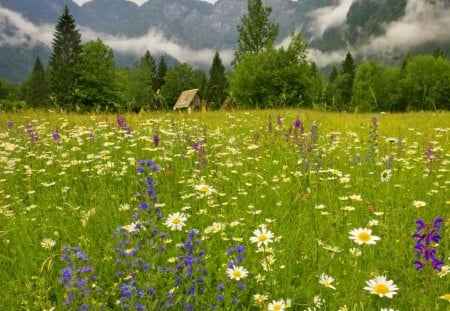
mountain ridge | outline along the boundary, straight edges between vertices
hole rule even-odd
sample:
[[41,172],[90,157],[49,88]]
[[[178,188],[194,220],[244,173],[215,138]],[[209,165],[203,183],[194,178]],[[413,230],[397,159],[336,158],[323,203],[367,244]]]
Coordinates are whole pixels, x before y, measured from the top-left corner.
[[[19,84],[30,73],[34,61],[29,58],[37,53],[46,64],[51,48],[51,25],[55,25],[64,5],[68,6],[80,30],[85,41],[99,37],[112,47],[120,66],[127,66],[145,53],[146,48],[156,55],[167,53],[181,62],[191,62],[205,69],[211,61],[213,53],[218,50],[229,63],[237,41],[237,26],[247,9],[247,0],[219,0],[213,4],[197,0],[150,0],[140,5],[124,0],[93,0],[78,6],[73,0],[0,0],[0,17],[7,16],[0,24],[0,76]],[[355,52],[360,59],[372,58],[398,62],[404,56],[419,51],[427,51],[440,47],[449,55],[450,40],[439,40],[446,35],[450,38],[450,29],[438,38],[437,34],[439,25],[450,26],[450,4],[450,0],[298,0],[264,0],[264,5],[272,7],[271,21],[280,24],[280,29],[277,44],[281,44],[293,31],[301,31],[308,42],[313,59],[322,67],[339,62],[347,51]],[[430,39],[425,32],[401,45],[392,40],[396,27],[428,27]],[[376,50],[376,39],[382,48],[388,50],[390,42],[393,51]],[[11,67],[10,62],[20,62],[16,73]],[[11,44],[14,38],[21,38],[22,42]],[[12,12],[20,14],[22,18],[12,17]],[[32,24],[24,27],[26,21]]]

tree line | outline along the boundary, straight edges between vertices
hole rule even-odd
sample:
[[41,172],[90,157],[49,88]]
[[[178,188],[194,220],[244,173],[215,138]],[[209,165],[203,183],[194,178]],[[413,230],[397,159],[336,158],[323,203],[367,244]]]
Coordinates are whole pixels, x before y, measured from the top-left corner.
[[277,48],[274,43],[278,33],[279,26],[270,22],[271,7],[264,7],[261,0],[247,0],[247,11],[238,27],[238,42],[231,70],[226,71],[219,54],[215,54],[208,74],[186,63],[168,66],[164,55],[156,59],[148,50],[129,68],[120,68],[115,65],[113,50],[98,38],[81,45],[81,35],[69,10],[65,7],[56,25],[48,67],[44,68],[41,60],[37,57],[31,74],[21,86],[15,86],[0,78],[0,105],[1,109],[26,108],[60,108],[67,111],[115,111],[168,110],[172,108],[181,92],[190,89],[199,89],[210,110],[219,109],[227,97],[231,98],[236,106],[244,109],[265,108],[301,107],[345,111],[394,111],[450,109],[450,63],[439,50],[432,55],[407,56],[401,66],[388,67],[374,61],[364,62],[357,65],[350,51],[338,67],[333,67],[329,77],[324,78],[313,61],[307,58],[307,44],[300,33],[293,33],[289,45]]

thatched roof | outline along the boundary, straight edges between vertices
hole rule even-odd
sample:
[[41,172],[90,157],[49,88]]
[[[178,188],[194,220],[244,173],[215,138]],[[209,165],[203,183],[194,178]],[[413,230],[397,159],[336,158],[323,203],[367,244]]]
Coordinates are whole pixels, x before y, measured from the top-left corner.
[[188,108],[191,104],[197,94],[200,95],[199,93],[199,89],[193,89],[191,90],[183,91],[179,97],[176,103],[173,108],[174,109],[179,109]]

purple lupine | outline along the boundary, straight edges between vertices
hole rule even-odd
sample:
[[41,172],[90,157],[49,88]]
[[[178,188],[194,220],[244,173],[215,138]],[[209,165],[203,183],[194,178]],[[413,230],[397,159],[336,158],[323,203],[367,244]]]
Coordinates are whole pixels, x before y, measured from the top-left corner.
[[25,124],[24,127],[31,141],[35,141],[34,142],[38,140],[38,135],[36,131],[34,130],[30,124]]
[[7,123],[7,127],[10,131],[14,126],[14,122],[12,120],[8,120]]
[[158,147],[160,142],[160,139],[158,134],[154,134],[153,137],[153,143],[155,147]]
[[59,133],[59,129],[57,128],[52,131],[52,137],[55,143],[59,145],[61,141],[61,137]]
[[118,114],[117,114],[116,118],[118,126],[123,130],[124,130],[127,135],[131,135],[131,129],[128,125],[124,117]]
[[442,237],[438,232],[442,231],[442,228],[440,224],[443,220],[440,216],[434,220],[432,224],[427,224],[423,219],[418,219],[416,222],[417,225],[416,230],[412,237],[416,240],[414,247],[416,251],[416,255],[418,258],[413,262],[416,266],[416,271],[422,270],[427,264],[437,271],[441,271],[441,269],[444,263],[441,259],[437,258],[437,253],[436,246],[440,241]]

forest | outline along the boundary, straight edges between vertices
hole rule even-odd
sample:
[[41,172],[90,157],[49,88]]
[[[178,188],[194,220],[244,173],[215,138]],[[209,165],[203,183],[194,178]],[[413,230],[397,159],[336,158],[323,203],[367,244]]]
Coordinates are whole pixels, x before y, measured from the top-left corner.
[[65,7],[55,27],[51,57],[46,68],[38,56],[30,75],[20,86],[0,78],[0,110],[13,111],[39,108],[81,112],[101,111],[110,112],[171,110],[181,92],[190,89],[198,89],[209,110],[220,109],[226,99],[231,98],[237,109],[272,108],[306,108],[327,111],[359,111],[364,112],[387,111],[448,110],[450,106],[450,62],[439,48],[429,55],[405,55],[402,64],[395,66],[388,66],[373,60],[356,61],[350,50],[340,64],[324,71],[308,58],[308,44],[300,33],[293,33],[288,47],[279,47],[274,44],[279,29],[278,25],[270,22],[271,7],[264,7],[261,0],[248,0],[248,13],[241,18],[238,30],[237,48],[231,67],[226,69],[217,51],[212,61],[209,72],[205,72],[187,63],[168,64],[164,55],[155,58],[150,51],[144,51],[131,68],[121,68],[115,64],[113,50],[99,38],[82,44],[80,31],[69,9]]

